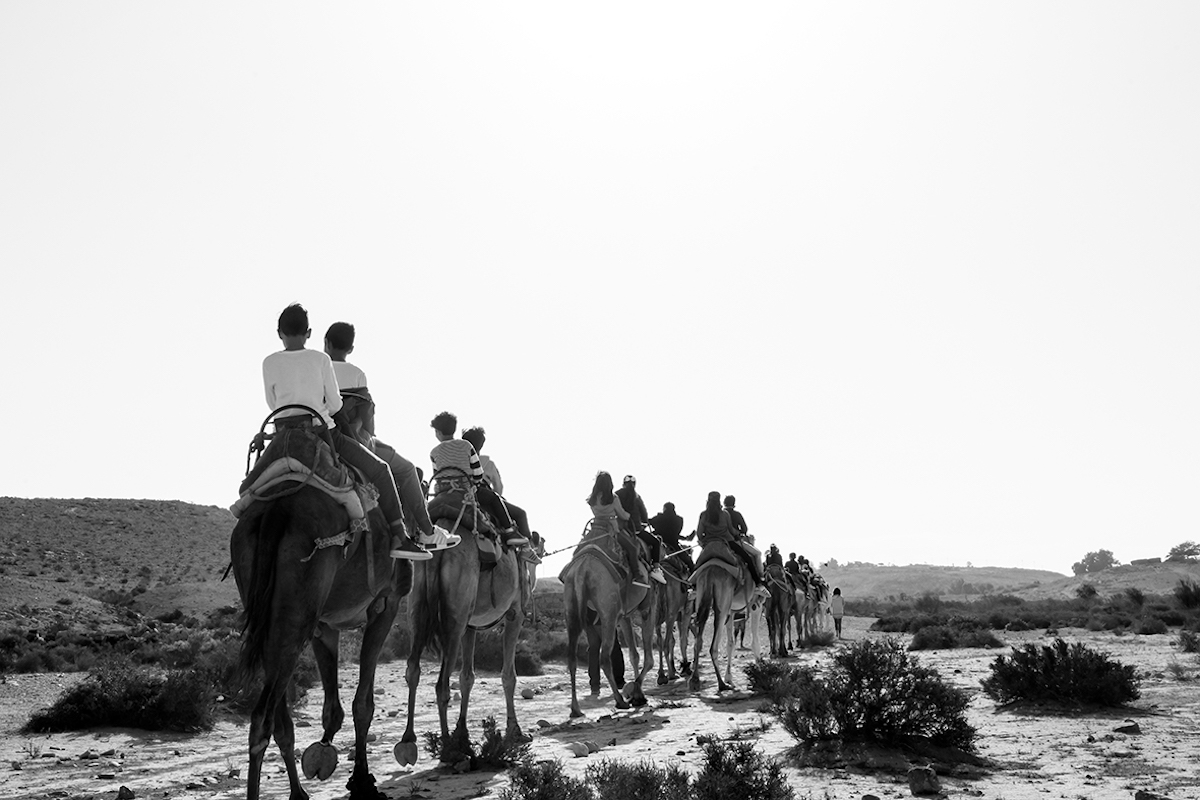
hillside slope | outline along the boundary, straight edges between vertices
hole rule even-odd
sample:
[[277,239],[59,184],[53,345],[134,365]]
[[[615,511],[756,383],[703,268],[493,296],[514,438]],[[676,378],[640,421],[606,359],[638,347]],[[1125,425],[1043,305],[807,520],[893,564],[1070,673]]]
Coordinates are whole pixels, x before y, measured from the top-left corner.
[[[944,595],[977,596],[980,590],[989,586],[992,593],[1018,593],[1044,584],[1065,580],[1067,576],[1052,571],[988,566],[976,567],[961,567],[914,564],[905,566],[857,565],[849,567],[824,567],[819,570],[832,587],[840,587],[844,596],[857,599],[871,597],[882,600],[892,597],[917,597],[928,592]],[[968,585],[975,591],[968,595],[959,589]]]

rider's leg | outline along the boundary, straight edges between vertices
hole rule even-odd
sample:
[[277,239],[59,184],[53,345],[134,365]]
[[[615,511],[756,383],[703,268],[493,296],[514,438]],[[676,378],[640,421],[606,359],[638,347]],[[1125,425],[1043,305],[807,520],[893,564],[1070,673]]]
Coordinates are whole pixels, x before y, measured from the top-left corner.
[[401,505],[396,485],[387,463],[353,438],[342,434],[335,429],[331,437],[339,456],[366,476],[375,486],[379,493],[379,507],[389,524],[392,541],[391,557],[413,560],[426,560],[432,557],[429,552],[409,536],[404,524]]
[[649,588],[649,584],[642,580],[643,577],[638,546],[632,535],[623,530],[616,533],[618,541],[625,552],[632,582],[636,585],[643,588]]

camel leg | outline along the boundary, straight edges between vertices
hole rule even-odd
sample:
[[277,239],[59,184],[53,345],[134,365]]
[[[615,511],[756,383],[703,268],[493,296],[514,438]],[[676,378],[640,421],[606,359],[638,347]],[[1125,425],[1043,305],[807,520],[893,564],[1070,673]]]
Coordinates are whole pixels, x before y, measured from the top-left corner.
[[387,597],[379,613],[370,614],[364,631],[360,653],[359,683],[352,705],[352,710],[356,739],[353,771],[347,785],[353,800],[377,800],[385,797],[375,787],[375,779],[370,772],[367,759],[367,739],[375,708],[374,694],[376,670],[380,654],[393,624],[398,610],[398,598]]
[[[724,691],[728,688],[722,675],[719,664],[719,649],[724,639],[728,641],[727,658],[732,658],[733,633],[731,615],[718,610],[714,613],[713,634],[709,649],[710,661],[718,683],[718,692]],[[719,608],[725,608],[724,603]]]
[[[599,631],[596,625],[587,625],[585,631],[588,644],[587,650],[588,656],[588,665],[590,696],[597,699],[600,695],[602,672],[600,664],[602,656]],[[605,653],[603,657],[608,657]]]
[[323,744],[330,744],[344,722],[344,712],[338,692],[338,671],[339,631],[319,623],[312,642],[312,650],[322,684],[324,695],[324,702],[322,712]]
[[[294,732],[286,697],[288,684],[298,662],[300,645],[285,646],[284,642],[303,642],[300,631],[285,630],[285,621],[276,617],[276,623],[264,648],[264,687],[252,712],[249,733],[248,800],[257,800],[264,753],[273,735],[289,772],[290,800],[308,800],[308,795],[302,787],[295,769],[294,746]],[[293,623],[286,628],[297,627]]]
[[748,622],[751,630],[752,650],[753,657],[757,660],[761,658],[760,626],[761,610],[756,606],[752,604],[749,607],[749,613]]
[[[567,591],[566,613],[568,642],[567,662],[570,679],[571,691],[570,718],[575,718],[583,716],[578,702],[576,680],[579,636],[582,628],[581,612],[575,604]],[[593,642],[589,647],[589,661],[592,653],[598,650],[598,642]],[[593,638],[589,632],[589,639]],[[585,608],[582,613],[587,613]]]
[[718,692],[734,689],[732,682],[731,667],[733,660],[733,638],[731,629],[727,629],[726,638],[726,668],[724,676],[721,675],[718,666],[716,657],[717,645],[719,640],[718,636],[714,635],[713,646],[714,657],[713,662],[714,669],[717,673],[718,681]]
[[405,766],[415,764],[419,757],[416,734],[414,728],[414,719],[421,669],[421,657],[428,642],[428,633],[425,627],[417,622],[429,613],[426,605],[424,584],[426,579],[424,568],[416,568],[414,572],[414,580],[412,590],[409,595],[409,620],[412,637],[405,675],[408,693],[406,720],[406,727],[401,739],[395,749],[395,755],[398,763]]
[[638,643],[633,634],[632,622],[629,616],[623,616],[619,624],[625,635],[629,650],[632,675],[628,683],[623,687],[623,691],[633,707],[638,707],[646,704],[646,700],[641,687],[643,673],[642,668],[642,660],[638,650]]
[[515,606],[510,611],[511,617],[506,618],[504,632],[504,658],[502,672],[502,685],[505,693],[506,707],[506,720],[505,737],[514,737],[520,741],[532,741],[532,738],[524,735],[519,725],[514,700],[517,677],[515,663],[515,655],[524,616]]
[[706,596],[703,603],[697,605],[695,621],[696,629],[694,633],[695,639],[694,643],[692,671],[688,686],[690,691],[698,691],[701,686],[699,664],[704,630],[709,612],[710,599]]
[[603,654],[600,660],[600,665],[613,693],[615,705],[619,709],[627,709],[631,706],[624,697],[613,673],[612,659],[607,656],[611,653],[616,642],[617,621],[611,613],[602,613],[600,621],[600,653]]
[[[467,719],[470,697],[476,677],[474,665],[474,655],[476,640],[476,631],[467,625],[461,638],[460,701],[459,713],[451,739],[444,741],[442,761],[456,761],[470,753],[470,745]],[[457,662],[457,657],[451,664],[452,665]]]

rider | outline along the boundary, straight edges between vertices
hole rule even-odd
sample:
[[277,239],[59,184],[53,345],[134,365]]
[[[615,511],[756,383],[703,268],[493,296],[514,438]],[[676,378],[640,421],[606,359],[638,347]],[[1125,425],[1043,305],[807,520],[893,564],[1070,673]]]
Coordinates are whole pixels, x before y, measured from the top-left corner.
[[348,434],[352,435],[388,464],[402,499],[402,505],[420,531],[419,542],[431,551],[453,547],[459,543],[460,537],[436,525],[430,520],[420,480],[413,464],[375,436],[374,404],[367,386],[367,378],[365,372],[345,358],[354,351],[355,329],[351,323],[335,322],[327,330],[324,341],[324,351],[330,357],[343,400],[343,409],[350,423]]
[[[503,496],[503,485],[499,471],[493,460],[482,452],[486,439],[485,430],[481,427],[472,427],[462,432],[461,438],[473,446],[479,458],[483,472],[483,483],[487,484],[503,502],[511,517],[523,537],[532,542],[533,538],[529,525],[527,515],[524,509],[512,503]],[[540,558],[532,548],[526,548],[525,559],[535,563],[540,563]]]
[[756,587],[755,592],[762,596],[769,595],[753,558],[744,549],[736,537],[733,523],[727,510],[721,508],[720,492],[709,492],[705,511],[701,514],[696,531],[699,543],[703,546],[712,541],[717,540],[726,542],[730,548],[746,565]]
[[616,492],[624,507],[628,510],[630,518],[626,525],[627,529],[647,545],[651,567],[650,578],[661,584],[665,584],[666,580],[661,567],[661,540],[646,528],[648,514],[645,504],[636,490],[636,479],[631,475],[625,475],[622,488]]
[[462,491],[468,495],[473,494],[480,507],[499,523],[505,544],[511,546],[523,546],[529,541],[518,532],[502,499],[487,485],[479,459],[473,446],[468,441],[453,438],[457,427],[457,418],[453,413],[442,411],[430,422],[439,443],[432,449],[430,456],[433,468],[432,476],[437,494],[450,491]]
[[[339,456],[366,476],[379,492],[379,507],[388,523],[391,536],[391,557],[412,560],[429,560],[433,555],[409,536],[403,521],[400,499],[390,470],[385,462],[349,434],[350,427],[342,411],[343,403],[331,360],[325,353],[304,348],[311,333],[306,309],[298,303],[284,309],[278,320],[277,333],[285,349],[266,356],[262,367],[266,400],[273,413],[285,405],[303,405],[319,412]],[[275,420],[307,415],[301,409],[292,409],[279,413]]]
[[[676,513],[675,505],[671,502],[666,502],[663,507],[663,511],[656,515],[650,520],[650,524],[653,529],[661,538],[664,544],[670,552],[676,554],[686,563],[689,573],[694,569],[694,562],[690,547],[683,547],[681,543],[681,534],[684,523],[683,518]],[[695,540],[695,531],[682,538],[686,540]]]
[[777,565],[782,569],[784,565],[783,564],[782,556],[776,544],[770,544],[765,560],[766,566]]
[[637,587],[648,589],[649,584],[640,579],[642,575],[638,547],[633,538],[618,521],[625,523],[630,519],[630,514],[625,510],[619,497],[613,490],[613,483],[611,475],[604,471],[599,471],[596,476],[591,494],[587,497],[587,502],[593,514],[591,529],[593,533],[608,532],[613,534],[624,551],[629,568],[632,584]]

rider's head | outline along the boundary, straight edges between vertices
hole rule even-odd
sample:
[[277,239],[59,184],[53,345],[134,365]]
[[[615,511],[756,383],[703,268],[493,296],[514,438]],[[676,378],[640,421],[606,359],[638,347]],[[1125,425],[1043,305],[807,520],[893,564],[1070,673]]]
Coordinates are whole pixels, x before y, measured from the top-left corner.
[[623,485],[627,487],[635,487],[636,483],[636,478],[632,475],[626,475],[623,479]]
[[728,508],[734,508],[736,503],[736,498],[732,495],[728,495],[724,497],[724,506]]
[[596,476],[592,492],[589,497],[589,503],[594,504],[599,500],[605,503],[611,503],[613,496],[613,480],[610,474],[604,471],[599,471]]
[[285,308],[278,318],[278,326],[277,331],[280,336],[305,336],[309,331],[309,323],[307,311],[302,305],[296,303]]
[[457,417],[453,414],[447,411],[443,411],[436,415],[431,422],[431,426],[438,433],[448,438],[452,438],[457,428]]
[[325,348],[327,353],[333,355],[332,351],[336,351],[341,354],[346,355],[354,351],[355,329],[352,324],[344,322],[335,322],[328,329],[325,335]]
[[671,502],[665,502],[663,508],[663,513],[670,515],[674,515],[676,510],[675,505]]
[[706,513],[708,521],[716,524],[720,519],[721,508],[720,501],[720,494],[716,491],[710,491],[707,496]]
[[796,559],[796,553],[792,552],[793,553],[789,553],[789,559],[794,560]]
[[481,427],[476,426],[463,431],[461,438],[469,442],[473,447],[477,453],[481,453],[484,444],[486,440],[485,430]]

